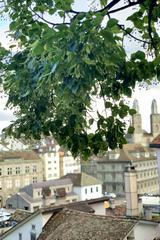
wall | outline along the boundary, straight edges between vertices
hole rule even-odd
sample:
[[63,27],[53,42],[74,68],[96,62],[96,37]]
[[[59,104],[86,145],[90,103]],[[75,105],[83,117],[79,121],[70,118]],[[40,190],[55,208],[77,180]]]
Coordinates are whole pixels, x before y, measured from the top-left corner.
[[[102,185],[98,184],[98,185],[85,186],[81,187],[74,187],[73,190],[76,194],[80,196],[80,200],[83,200],[81,201],[86,200],[93,199],[102,197]],[[98,188],[98,192],[97,190]]]
[[44,176],[44,180],[49,180],[56,179],[60,177],[59,162],[59,156],[58,152],[47,152],[45,153],[41,153],[40,156],[42,158],[43,162]]
[[134,228],[134,232],[135,240],[152,240],[156,237],[160,236],[160,224],[156,223],[155,223],[144,221],[142,222],[141,220],[141,222],[137,224]]
[[[30,204],[25,201],[24,200],[22,197],[17,194],[13,196],[6,201],[6,205],[9,209],[9,205],[13,205],[12,206],[11,208],[15,209],[17,208],[27,210],[31,211],[29,210],[31,210],[30,208]],[[28,209],[25,209],[25,207],[28,207]]]
[[[0,175],[0,196],[2,199],[2,206],[5,206],[5,202],[7,198],[11,196],[13,194],[19,191],[19,189],[31,183],[33,183],[33,178],[37,179],[37,181],[42,181],[43,179],[42,167],[42,163],[41,159],[31,160],[15,159],[11,159],[0,163],[1,174]],[[16,173],[16,167],[20,167],[20,173]],[[12,172],[8,175],[8,168],[12,168]],[[37,166],[36,172],[33,172],[33,166]],[[29,171],[27,174],[26,171],[25,173],[27,165],[29,167]]]
[[27,240],[31,239],[30,234],[32,230],[32,225],[36,225],[35,226],[36,237],[38,237],[42,231],[42,215],[40,214],[36,216],[35,217],[28,221],[27,221],[24,225],[20,226],[17,230],[15,226],[15,231],[12,232],[7,236],[1,239],[4,240],[19,240],[19,233],[22,233],[22,240]]

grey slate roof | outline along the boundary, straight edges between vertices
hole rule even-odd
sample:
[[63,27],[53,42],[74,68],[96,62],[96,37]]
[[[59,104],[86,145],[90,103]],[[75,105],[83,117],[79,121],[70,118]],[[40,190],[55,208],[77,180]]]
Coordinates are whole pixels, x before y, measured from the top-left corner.
[[102,184],[102,182],[94,177],[83,172],[81,173],[69,173],[62,177],[61,179],[67,179],[67,178],[71,179],[72,182],[74,186],[89,186],[93,185]]
[[74,210],[65,209],[58,213],[52,216],[45,226],[43,230],[38,239],[39,240],[123,240],[130,232],[137,222],[138,221],[128,219],[116,218],[103,216],[99,216]]
[[31,184],[34,189],[36,188],[40,188],[54,186],[62,186],[68,184],[66,185],[71,184],[72,184],[72,181],[68,178],[64,179],[61,179],[51,180],[39,182]]

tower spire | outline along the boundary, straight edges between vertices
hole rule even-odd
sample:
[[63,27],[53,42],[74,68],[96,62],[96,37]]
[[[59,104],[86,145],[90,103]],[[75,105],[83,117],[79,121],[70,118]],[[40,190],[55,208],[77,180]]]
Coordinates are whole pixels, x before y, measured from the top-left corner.
[[154,114],[158,114],[157,102],[154,98],[152,101],[151,108],[151,113]]
[[137,112],[138,114],[139,112],[139,104],[137,99],[136,98],[133,102],[133,107]]

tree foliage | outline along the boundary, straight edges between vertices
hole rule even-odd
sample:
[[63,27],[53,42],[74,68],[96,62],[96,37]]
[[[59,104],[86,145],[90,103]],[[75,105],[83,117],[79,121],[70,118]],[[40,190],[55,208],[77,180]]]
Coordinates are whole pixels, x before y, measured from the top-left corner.
[[[16,120],[4,131],[17,138],[22,137],[39,139],[43,136],[53,135],[60,145],[66,146],[75,155],[82,154],[84,158],[104,150],[120,147],[126,142],[125,138],[126,126],[124,119],[128,114],[132,115],[136,112],[124,103],[124,96],[130,97],[136,84],[144,81],[149,83],[156,78],[160,81],[160,43],[159,38],[160,4],[159,0],[111,0],[92,1],[85,11],[77,11],[74,0],[20,0],[5,0],[4,5],[4,11],[8,13],[10,18],[10,35],[19,46],[19,50],[13,54],[14,46],[12,46],[9,52],[1,48],[1,68],[3,72],[3,86],[8,95],[7,107],[16,108]],[[145,50],[137,50],[128,57],[123,41],[128,37],[138,41]],[[100,97],[103,101],[106,115],[97,110],[96,120],[91,113],[93,106],[93,99]],[[129,13],[123,26],[115,16],[123,15],[127,8]],[[95,132],[88,131],[95,123],[97,127]],[[129,127],[129,133],[133,132],[133,128]],[[148,60],[147,54],[153,55]],[[87,5],[87,0],[82,3]],[[136,8],[131,11],[132,7]]]

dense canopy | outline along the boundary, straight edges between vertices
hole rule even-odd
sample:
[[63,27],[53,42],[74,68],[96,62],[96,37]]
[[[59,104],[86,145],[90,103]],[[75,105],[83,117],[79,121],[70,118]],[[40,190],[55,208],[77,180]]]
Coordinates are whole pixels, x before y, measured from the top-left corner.
[[[82,1],[68,0],[7,0],[1,2],[2,15],[8,13],[10,20],[10,35],[14,42],[7,51],[0,47],[0,62],[2,85],[8,96],[7,107],[15,108],[16,120],[4,131],[17,138],[22,137],[39,139],[43,136],[53,135],[60,145],[66,146],[75,156],[79,154],[86,158],[92,154],[122,146],[126,141],[124,137],[127,129],[124,119],[128,114],[132,115],[136,112],[127,106],[124,100],[126,96],[130,98],[136,83],[146,82],[150,84],[153,79],[160,79],[160,36],[159,32],[160,22],[160,0],[114,0],[110,1],[104,0]],[[134,44],[139,44],[139,49],[127,55],[126,45],[128,40]],[[96,109],[94,103],[98,98],[102,105]],[[133,132],[133,127],[128,128],[129,133]],[[96,127],[96,131],[91,131],[92,126]],[[122,25],[121,17],[126,18]],[[103,108],[104,111],[98,110]]]

